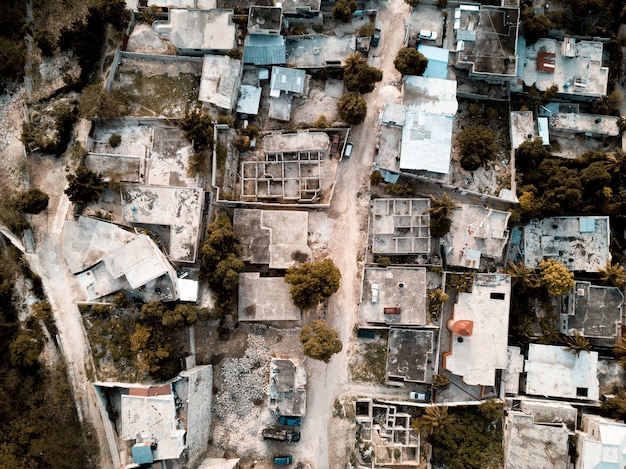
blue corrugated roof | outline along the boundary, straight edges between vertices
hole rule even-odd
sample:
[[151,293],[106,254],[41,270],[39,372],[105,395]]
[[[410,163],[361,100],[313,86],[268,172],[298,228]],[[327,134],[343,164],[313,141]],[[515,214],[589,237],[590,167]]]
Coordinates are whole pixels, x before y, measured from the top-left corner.
[[447,79],[448,71],[448,62],[449,50],[431,46],[421,45],[418,46],[418,51],[424,55],[428,60],[428,66],[423,76],[427,78],[434,78]]
[[286,50],[284,37],[279,35],[249,35],[245,38],[243,60],[245,64],[264,65],[280,65],[286,63]]
[[153,458],[151,446],[149,445],[138,444],[132,447],[132,455],[133,459],[136,464],[142,464],[153,463]]

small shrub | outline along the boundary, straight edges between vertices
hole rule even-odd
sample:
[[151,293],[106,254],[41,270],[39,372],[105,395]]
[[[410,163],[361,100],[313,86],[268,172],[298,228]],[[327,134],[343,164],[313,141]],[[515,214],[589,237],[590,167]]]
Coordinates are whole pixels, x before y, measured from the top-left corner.
[[250,147],[250,138],[247,136],[241,135],[236,137],[233,141],[233,146],[238,150],[241,152],[247,151]]
[[122,141],[122,138],[120,134],[115,133],[110,136],[108,140],[109,144],[112,148],[116,148],[120,146]]
[[438,374],[433,377],[433,379],[432,383],[435,388],[442,391],[446,390],[450,387],[451,381],[450,383],[450,378],[446,375],[440,374]]
[[242,51],[236,48],[232,48],[234,49],[230,49],[227,54],[231,59],[235,59],[239,60],[242,59],[243,53],[242,55]]
[[306,25],[302,24],[298,24],[293,28],[292,33],[294,35],[305,35],[307,31],[307,29]]
[[386,256],[376,256],[375,261],[380,267],[386,267],[390,266],[392,262],[390,257]]
[[376,170],[371,173],[370,178],[370,183],[373,185],[377,185],[382,183],[384,179],[380,171]]
[[369,23],[360,27],[358,31],[358,37],[369,37],[373,36],[375,28],[374,23]]
[[219,124],[223,124],[227,125],[232,128],[233,126],[233,120],[232,116],[228,115],[222,115],[217,118],[217,123]]

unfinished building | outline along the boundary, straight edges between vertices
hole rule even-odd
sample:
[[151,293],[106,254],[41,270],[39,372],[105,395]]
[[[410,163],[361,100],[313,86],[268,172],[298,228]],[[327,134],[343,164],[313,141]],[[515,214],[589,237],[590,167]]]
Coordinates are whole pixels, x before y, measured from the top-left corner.
[[401,254],[423,254],[426,259],[431,252],[430,216],[428,211],[430,207],[430,199],[374,199],[370,207],[372,219],[372,252],[376,254],[396,255]]
[[391,381],[399,381],[419,383],[432,383],[432,379],[435,373],[435,330],[413,330],[392,328],[389,333],[386,371],[387,379]]
[[306,369],[301,366],[297,366],[292,360],[286,359],[272,358],[270,365],[270,378],[268,387],[269,403],[270,410],[280,415],[302,417],[306,414]]

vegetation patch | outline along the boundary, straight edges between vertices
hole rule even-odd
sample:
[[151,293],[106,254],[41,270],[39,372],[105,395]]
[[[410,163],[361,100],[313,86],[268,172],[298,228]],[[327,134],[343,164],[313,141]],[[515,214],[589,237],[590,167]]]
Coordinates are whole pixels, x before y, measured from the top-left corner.
[[367,344],[360,353],[355,354],[353,360],[350,364],[350,368],[351,380],[356,381],[371,382],[381,384],[385,384],[386,380],[387,344],[386,338],[381,339],[377,339],[376,342]]

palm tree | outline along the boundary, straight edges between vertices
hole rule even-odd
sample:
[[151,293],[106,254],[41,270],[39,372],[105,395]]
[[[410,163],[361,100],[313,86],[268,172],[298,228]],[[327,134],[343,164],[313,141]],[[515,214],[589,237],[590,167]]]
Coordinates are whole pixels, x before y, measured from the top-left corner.
[[426,408],[421,418],[421,423],[423,427],[432,431],[436,429],[441,429],[454,422],[454,416],[448,413],[448,406],[432,406]]
[[361,65],[366,63],[366,59],[364,59],[360,52],[357,51],[352,53],[345,58],[345,63],[343,67],[345,73],[350,73],[354,71]]
[[453,210],[459,207],[452,198],[444,191],[440,199],[432,195],[429,196],[431,201],[432,205],[427,211],[432,218],[442,219],[440,218],[449,218]]
[[613,348],[613,352],[618,359],[618,363],[624,368],[626,368],[626,337],[621,337],[616,343]]
[[608,283],[615,287],[622,288],[626,283],[626,273],[624,267],[618,264],[619,263],[612,264],[610,260],[607,259],[605,267],[598,268],[598,272],[600,273],[601,282]]
[[610,173],[616,173],[621,171],[624,160],[625,153],[620,149],[616,149],[615,154],[607,153],[605,154],[603,164],[605,169]]
[[563,339],[563,344],[567,346],[566,349],[575,353],[576,356],[578,356],[582,350],[587,352],[591,351],[591,345],[588,339],[581,335],[578,331],[574,331],[574,336],[565,336]]
[[539,287],[541,283],[539,277],[535,271],[530,269],[522,262],[518,264],[514,264],[513,262],[509,262],[507,271],[511,276],[514,285],[520,283],[526,288],[535,288]]

